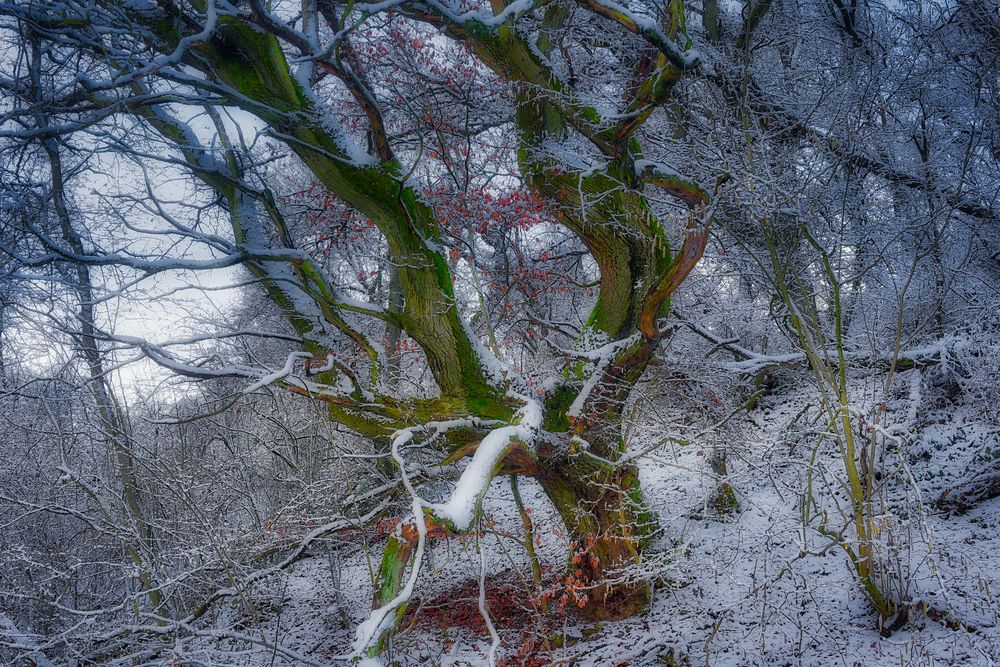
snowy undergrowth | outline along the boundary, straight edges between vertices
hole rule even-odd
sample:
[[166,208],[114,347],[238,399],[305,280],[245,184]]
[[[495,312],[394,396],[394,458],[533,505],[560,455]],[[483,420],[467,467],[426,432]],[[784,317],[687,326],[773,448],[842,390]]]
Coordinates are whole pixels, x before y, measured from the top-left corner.
[[[648,575],[658,586],[648,615],[597,626],[556,611],[545,624],[531,605],[535,589],[524,549],[511,538],[521,536],[521,525],[506,482],[496,479],[483,500],[490,532],[483,536],[491,613],[502,641],[501,664],[652,665],[994,665],[1000,655],[1000,633],[996,599],[1000,569],[1000,499],[984,502],[965,514],[935,510],[931,501],[947,486],[991,465],[997,430],[991,416],[947,393],[928,370],[902,373],[891,396],[886,427],[903,435],[884,455],[888,504],[882,517],[884,553],[903,581],[899,595],[935,606],[938,621],[918,612],[909,626],[887,637],[880,636],[843,552],[802,521],[801,500],[807,462],[815,445],[813,399],[800,377],[786,378],[754,409],[729,422],[714,438],[728,450],[729,479],[740,503],[736,513],[718,517],[709,502],[716,485],[708,466],[712,441],[666,444],[640,461],[640,476],[649,504],[658,512],[662,530],[654,546]],[[254,634],[318,664],[335,664],[349,649],[353,628],[370,614],[371,572],[378,564],[380,542],[367,549],[341,547],[336,558],[320,553],[297,564],[253,597],[257,618],[244,618]],[[474,617],[480,561],[471,537],[431,540],[416,597],[393,643],[391,657],[402,665],[484,665],[491,638]],[[568,544],[539,488],[524,478],[520,486],[526,505],[532,508],[548,586],[562,570]],[[217,664],[295,664],[302,661],[264,648],[230,654],[246,642],[218,639],[199,648]],[[861,375],[854,386],[858,410],[870,409],[879,384]],[[629,446],[636,450],[663,439],[653,424],[644,424]],[[836,452],[820,447],[815,464],[835,474]]]

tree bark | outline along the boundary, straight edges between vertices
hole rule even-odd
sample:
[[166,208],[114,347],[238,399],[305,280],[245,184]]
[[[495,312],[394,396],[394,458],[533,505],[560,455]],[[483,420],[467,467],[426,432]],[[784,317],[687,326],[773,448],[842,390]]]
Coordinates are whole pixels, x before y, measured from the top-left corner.
[[656,526],[656,518],[645,505],[635,466],[614,467],[597,461],[583,453],[574,461],[559,460],[543,464],[536,478],[555,507],[568,531],[571,540],[566,573],[566,589],[577,592],[571,597],[586,617],[598,620],[610,620],[628,617],[645,611],[649,605],[651,588],[641,570],[643,549]]

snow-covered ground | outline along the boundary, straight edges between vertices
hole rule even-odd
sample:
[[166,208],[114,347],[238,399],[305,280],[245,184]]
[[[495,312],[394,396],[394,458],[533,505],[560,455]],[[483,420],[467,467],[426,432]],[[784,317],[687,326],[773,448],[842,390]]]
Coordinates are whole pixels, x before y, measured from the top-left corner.
[[[942,490],[989,466],[997,440],[996,418],[975,405],[951,401],[926,371],[908,371],[899,376],[886,427],[910,431],[883,459],[886,504],[878,517],[886,560],[897,575],[893,587],[901,598],[930,605],[936,620],[917,610],[908,626],[886,637],[880,635],[843,552],[803,521],[802,499],[807,467],[816,444],[812,394],[802,390],[802,377],[780,386],[755,409],[731,421],[714,440],[728,448],[730,481],[740,502],[737,512],[719,517],[708,502],[716,486],[708,465],[708,443],[667,445],[641,460],[640,476],[648,500],[659,515],[662,531],[649,555],[649,570],[657,585],[652,608],[643,616],[597,625],[558,611],[543,618],[531,605],[535,590],[525,550],[515,541],[522,529],[505,479],[494,480],[484,502],[491,532],[481,538],[492,619],[502,639],[500,665],[846,665],[993,665],[999,661],[1000,499],[989,500],[962,514],[933,508]],[[181,657],[213,660],[212,664],[341,664],[350,647],[355,627],[369,615],[372,579],[383,542],[375,540],[366,548],[319,549],[255,591],[256,618],[225,619],[226,624],[244,623],[247,634],[289,649],[287,656],[273,650],[227,653],[246,643],[217,640],[200,645],[205,655]],[[416,596],[387,657],[405,665],[486,665],[490,639],[477,609],[479,565],[475,535],[432,542]],[[562,571],[567,545],[543,495],[530,480],[521,480],[521,491],[534,519],[548,579]],[[831,446],[821,446],[813,462],[815,470],[835,474],[838,454]],[[648,424],[630,445],[636,449],[663,437]],[[816,495],[830,500],[817,472],[813,482]],[[863,398],[870,383],[859,377],[854,393]]]

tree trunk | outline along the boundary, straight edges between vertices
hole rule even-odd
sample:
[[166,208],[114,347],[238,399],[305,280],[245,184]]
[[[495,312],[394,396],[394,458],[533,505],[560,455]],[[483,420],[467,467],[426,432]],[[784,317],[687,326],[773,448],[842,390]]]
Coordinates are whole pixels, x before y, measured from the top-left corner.
[[[153,527],[146,517],[144,507],[144,494],[138,479],[133,443],[126,430],[127,424],[112,389],[104,362],[104,354],[99,345],[96,321],[94,289],[89,267],[82,262],[74,265],[75,290],[78,298],[79,309],[76,315],[80,329],[72,334],[79,347],[88,371],[88,378],[94,397],[101,430],[114,454],[122,490],[122,500],[132,520],[138,540],[124,540],[124,546],[139,572],[139,579],[154,613],[160,616],[166,613],[165,600],[157,582],[150,562],[155,556],[157,548]],[[51,179],[51,200],[63,239],[73,252],[80,257],[86,254],[83,242],[71,220],[59,144],[53,137],[46,137],[41,143],[49,163]],[[32,40],[32,83],[37,99],[43,100],[40,48],[36,40]],[[43,110],[45,103],[39,103],[36,118],[39,128],[48,128],[48,117]]]
[[565,590],[570,603],[575,603],[584,615],[595,620],[610,620],[628,617],[646,611],[651,598],[649,582],[641,574],[642,550],[656,526],[656,518],[645,505],[635,466],[614,467],[583,454],[574,460],[543,465],[537,479],[563,520],[571,540],[565,584]]
[[[387,342],[386,346],[387,386],[397,389],[400,378],[400,364],[402,352],[400,348],[402,337],[402,332],[396,320],[386,322],[386,332]],[[389,262],[388,299],[388,311],[397,318],[403,310],[403,294],[398,267],[391,263],[391,257]]]
[[[566,595],[565,605],[579,609],[584,616],[596,620],[613,620],[625,618],[644,612],[651,601],[651,587],[642,570],[643,550],[657,526],[656,518],[646,505],[640,488],[636,467],[627,465],[615,466],[583,453],[569,457],[559,456],[540,462],[532,472],[564,522],[570,541],[566,572],[556,592]],[[418,537],[417,530],[409,523],[404,523],[391,537],[384,551],[373,601],[375,608],[384,607],[400,594],[407,568],[415,554]],[[425,514],[428,532],[446,528]],[[374,654],[384,650],[390,631],[380,636]],[[394,623],[403,617],[407,606],[406,602],[393,611]]]

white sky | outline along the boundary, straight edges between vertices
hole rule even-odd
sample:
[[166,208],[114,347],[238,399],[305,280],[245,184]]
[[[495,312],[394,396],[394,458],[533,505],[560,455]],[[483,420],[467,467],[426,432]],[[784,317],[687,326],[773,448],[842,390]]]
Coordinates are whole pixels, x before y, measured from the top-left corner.
[[[205,271],[164,271],[130,288],[119,298],[111,298],[97,305],[98,324],[121,336],[139,337],[158,344],[223,327],[245,288],[231,286],[248,278],[239,266]],[[74,212],[80,219],[79,230],[97,230],[102,247],[154,257],[167,251],[171,256],[192,259],[211,259],[212,250],[198,243],[166,244],[163,237],[142,235],[128,230],[122,221],[110,220],[106,210],[114,209],[133,226],[161,230],[169,225],[148,212],[115,198],[126,193],[144,197],[142,170],[114,154],[96,154],[89,157],[91,170],[70,185]],[[50,326],[42,317],[32,317],[33,321],[7,337],[5,356],[18,359],[28,371],[42,374],[66,363],[71,351],[53,342]],[[164,200],[188,204],[207,203],[203,188],[196,188],[191,175],[183,168],[147,159],[142,161],[156,194]],[[144,359],[117,369],[115,379],[130,401],[145,394],[171,377],[171,373]],[[98,297],[118,288],[128,273],[116,268],[92,268],[91,276]],[[252,141],[262,125],[244,112],[233,112],[247,141]],[[204,211],[207,219],[220,223],[211,229],[224,238],[233,238],[227,221],[219,219],[219,207]],[[187,225],[194,221],[194,211],[179,205],[167,205],[172,214]],[[191,122],[200,138],[208,145],[213,136],[204,118]],[[121,354],[119,361],[139,353]],[[172,108],[179,116],[185,111]]]

